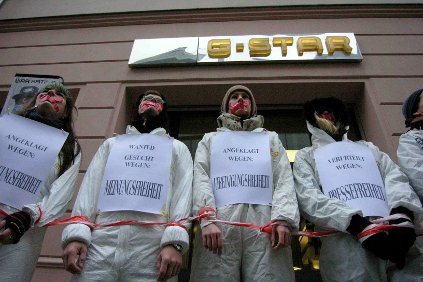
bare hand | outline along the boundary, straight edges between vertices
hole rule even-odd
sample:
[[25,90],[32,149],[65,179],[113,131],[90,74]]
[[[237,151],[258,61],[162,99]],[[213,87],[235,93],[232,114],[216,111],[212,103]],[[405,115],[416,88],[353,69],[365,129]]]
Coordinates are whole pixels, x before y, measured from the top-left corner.
[[5,219],[0,222],[0,243],[5,245],[6,244],[10,244],[13,242],[13,238],[10,237],[12,233],[11,229],[9,228],[2,230],[4,227],[6,223]]
[[291,243],[291,232],[288,226],[285,225],[283,221],[276,221],[272,226],[272,233],[271,237],[272,247],[275,250],[289,246]]
[[168,245],[163,248],[159,255],[157,259],[156,265],[158,270],[158,274],[157,281],[165,281],[178,274],[180,270],[182,263],[182,254],[176,250],[173,246]]
[[87,257],[88,249],[84,242],[74,241],[67,245],[63,253],[62,257],[64,264],[66,270],[73,274],[78,274],[82,271],[85,261]]
[[206,227],[202,228],[202,236],[203,246],[207,249],[211,251],[216,254],[221,255],[223,247],[223,240],[222,233],[218,226],[212,223],[212,224],[206,226]]

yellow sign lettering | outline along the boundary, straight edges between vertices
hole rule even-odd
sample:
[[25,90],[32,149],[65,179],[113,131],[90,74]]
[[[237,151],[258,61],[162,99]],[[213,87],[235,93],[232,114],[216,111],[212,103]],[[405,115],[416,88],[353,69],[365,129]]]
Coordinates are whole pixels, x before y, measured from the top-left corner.
[[208,52],[208,56],[211,58],[226,58],[230,56],[231,54],[231,43],[230,39],[213,39],[208,42],[207,50]]
[[274,38],[273,39],[273,46],[276,47],[281,47],[281,50],[282,56],[286,56],[287,54],[287,46],[292,46],[293,44],[293,37],[276,37]]
[[343,51],[345,54],[350,55],[352,51],[352,49],[349,44],[350,42],[349,38],[345,36],[328,36],[325,41],[328,52],[329,55],[333,55],[335,51]]
[[269,39],[267,38],[253,38],[249,40],[249,49],[250,57],[266,57],[270,55],[271,53],[271,46],[269,43]]
[[319,56],[323,54],[323,46],[321,41],[319,37],[312,36],[310,37],[299,37],[297,43],[297,51],[299,56],[302,56],[304,52],[309,52],[316,51]]

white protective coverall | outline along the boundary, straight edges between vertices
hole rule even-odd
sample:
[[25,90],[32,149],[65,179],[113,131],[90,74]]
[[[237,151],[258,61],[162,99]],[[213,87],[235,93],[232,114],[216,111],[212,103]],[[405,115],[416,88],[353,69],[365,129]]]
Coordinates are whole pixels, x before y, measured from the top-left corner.
[[[88,256],[81,274],[73,276],[72,281],[156,281],[158,275],[156,261],[162,247],[171,244],[180,244],[183,248],[183,253],[189,249],[189,238],[187,230],[179,226],[150,226],[144,227],[129,225],[97,228],[92,232],[85,224],[70,224],[64,230],[62,236],[62,247],[73,241],[79,241],[85,243],[88,247]],[[97,223],[109,223],[124,220],[132,220],[154,222],[173,222],[178,219],[190,216],[192,203],[192,159],[189,151],[183,143],[174,138],[173,142],[170,185],[166,201],[165,214],[160,215],[136,211],[127,211],[97,212],[97,203],[104,171],[109,154],[117,138],[113,137],[106,140],[98,150],[90,164],[82,183],[72,212],[72,216],[81,215],[86,217]],[[162,128],[156,128],[150,134],[166,135],[166,131]],[[139,134],[135,127],[127,126],[126,134]],[[167,281],[177,281],[177,277],[175,277]],[[188,228],[190,224],[183,224]]]
[[[27,205],[22,209],[31,215],[31,228],[25,233],[17,244],[0,245],[0,279],[3,281],[13,281],[18,282],[31,281],[32,276],[40,253],[45,233],[47,228],[43,225],[60,218],[65,212],[71,201],[74,193],[82,154],[78,154],[75,159],[74,163],[58,178],[59,168],[59,158],[57,158],[55,163],[41,189],[38,203]],[[0,203],[0,208],[10,214],[19,211],[11,207]],[[42,212],[40,220],[35,224],[40,216],[38,205]]]
[[[399,145],[397,151],[397,155],[400,167],[404,173],[408,176],[410,184],[419,197],[422,204],[423,204],[423,130],[419,129],[412,129],[406,133],[402,134],[399,141]],[[416,238],[416,244],[422,254],[423,252],[423,236],[421,236]],[[422,231],[423,227],[422,222],[416,227]]]
[[[287,247],[274,251],[271,246],[270,234],[261,233],[257,230],[244,227],[237,227],[216,223],[222,232],[223,242],[223,250],[220,256],[203,247],[201,231],[196,234],[191,269],[191,281],[195,282],[200,281],[204,282],[213,281],[294,281],[294,275],[291,248]],[[200,142],[196,152],[194,165],[193,200],[193,214],[196,215],[204,207],[211,207],[215,209],[217,219],[236,222],[253,223],[260,226],[272,220],[285,220],[294,231],[298,230],[299,220],[299,212],[293,184],[292,171],[284,148],[275,132],[268,132],[271,151],[273,178],[274,184],[272,206],[252,204],[232,204],[216,209],[215,200],[210,180],[210,156],[211,144],[213,137],[216,133],[207,133]],[[261,132],[266,130],[262,128],[251,125],[256,124],[263,125],[263,119],[260,115],[244,121],[244,127],[249,127],[248,131]],[[223,114],[218,119],[219,125],[223,124],[217,131],[231,131],[222,126],[239,122],[238,117],[228,114]],[[203,221],[201,227],[207,226],[211,222]],[[262,119],[257,124],[254,119]]]
[[[319,230],[338,230],[342,233],[321,238],[322,244],[320,259],[321,274],[324,281],[338,281],[342,282],[353,281],[387,281],[388,278],[393,280],[402,281],[394,278],[388,269],[389,265],[394,272],[403,272],[410,268],[416,267],[416,273],[419,273],[417,264],[407,262],[403,270],[399,271],[390,263],[377,257],[363,248],[357,238],[346,231],[350,223],[351,217],[356,214],[362,215],[362,211],[350,207],[342,201],[323,195],[314,157],[314,151],[318,148],[337,141],[324,131],[311,125],[307,121],[307,127],[312,136],[312,146],[302,149],[297,153],[293,170],[298,202],[302,215],[308,220],[315,224]],[[370,142],[360,141],[356,142],[365,145],[372,151],[384,182],[388,205],[390,210],[400,206],[407,208],[414,213],[416,223],[420,220],[423,212],[419,199],[409,185],[406,177],[389,157]],[[413,273],[406,281],[422,281],[423,277]],[[345,134],[342,141],[350,142]],[[410,249],[409,253],[417,249]]]
[[398,148],[397,153],[399,164],[402,170],[408,177],[411,185],[419,197],[421,202],[423,203],[423,130],[419,129],[412,129],[406,133],[401,135]]

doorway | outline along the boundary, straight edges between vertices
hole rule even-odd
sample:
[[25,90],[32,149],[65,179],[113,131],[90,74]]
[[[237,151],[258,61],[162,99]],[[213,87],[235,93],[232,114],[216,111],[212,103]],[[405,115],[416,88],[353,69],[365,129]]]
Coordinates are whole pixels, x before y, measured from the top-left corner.
[[[287,151],[292,166],[294,161],[296,152],[305,147],[311,146],[311,141],[302,112],[302,108],[297,106],[274,108],[259,106],[259,114],[264,116],[264,126],[267,130],[277,132],[284,147]],[[217,125],[217,118],[219,114],[219,107],[214,109],[196,110],[194,109],[181,111],[175,110],[169,110],[169,132],[171,136],[176,138],[184,143],[188,148],[191,153],[193,160],[197,146],[205,133],[216,131]],[[315,238],[310,239],[303,236],[295,236],[291,244],[296,281],[318,282],[323,280],[320,278],[319,264],[320,239]],[[348,108],[351,124],[349,134],[350,140],[360,140],[361,138],[358,124],[355,118],[354,109],[354,105],[350,104]],[[190,263],[192,248],[191,248],[189,257],[185,259],[186,266],[181,272],[179,276],[179,281],[189,281]],[[300,226],[301,230],[313,230],[314,226],[302,219]],[[198,226],[193,226],[193,231],[191,234],[191,238],[197,234]]]

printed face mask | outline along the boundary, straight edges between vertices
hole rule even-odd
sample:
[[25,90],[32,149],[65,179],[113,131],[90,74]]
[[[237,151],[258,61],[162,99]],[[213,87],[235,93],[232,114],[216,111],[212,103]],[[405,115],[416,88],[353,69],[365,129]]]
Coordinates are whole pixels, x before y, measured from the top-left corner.
[[163,109],[164,100],[159,97],[160,96],[152,95],[146,95],[142,100],[142,101],[139,106],[139,112],[142,113],[143,113],[148,109],[152,107],[153,108],[156,110],[159,115]]

